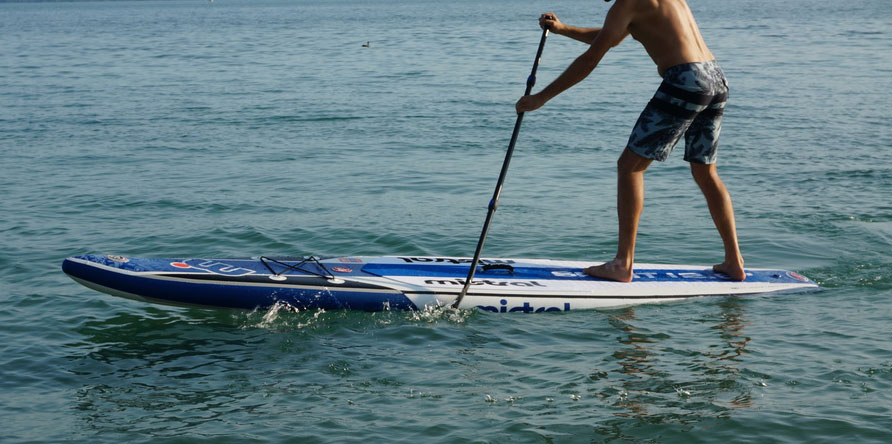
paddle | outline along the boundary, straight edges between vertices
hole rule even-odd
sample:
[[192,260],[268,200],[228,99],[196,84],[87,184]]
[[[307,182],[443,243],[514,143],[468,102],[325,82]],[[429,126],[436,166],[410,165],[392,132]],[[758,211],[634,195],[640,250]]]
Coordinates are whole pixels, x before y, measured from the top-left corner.
[[[493,215],[497,208],[500,195],[516,142],[523,118],[524,113],[518,113],[517,118],[507,151],[493,195],[488,207],[488,212],[484,224],[465,283],[459,295],[452,305],[453,308],[457,308],[466,294],[474,276]],[[525,95],[529,95],[535,83],[535,76],[544,47],[548,32],[548,28],[543,28],[543,30],[534,62],[531,73],[527,79]]]

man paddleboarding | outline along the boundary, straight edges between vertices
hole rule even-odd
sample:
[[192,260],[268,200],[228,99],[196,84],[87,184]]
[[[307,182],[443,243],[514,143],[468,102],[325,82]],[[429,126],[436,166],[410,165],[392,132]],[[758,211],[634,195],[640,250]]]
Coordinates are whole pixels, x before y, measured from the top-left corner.
[[731,197],[716,171],[716,153],[728,88],[724,75],[704,41],[693,16],[685,0],[617,0],[608,12],[602,27],[586,28],[565,25],[552,13],[541,14],[539,25],[553,32],[591,45],[559,77],[538,93],[522,97],[516,104],[517,113],[532,111],[587,77],[595,68],[609,49],[617,45],[629,35],[641,43],[656,65],[663,80],[655,95],[642,112],[618,161],[618,200],[619,238],[616,256],[612,261],[584,269],[585,273],[595,277],[624,282],[632,281],[635,243],[644,197],[644,173],[653,160],[664,161],[683,135],[685,139],[685,160],[690,163],[692,176],[706,198],[710,213],[724,244],[724,261],[712,268],[735,280],[745,280],[744,263],[738,244],[735,221]]

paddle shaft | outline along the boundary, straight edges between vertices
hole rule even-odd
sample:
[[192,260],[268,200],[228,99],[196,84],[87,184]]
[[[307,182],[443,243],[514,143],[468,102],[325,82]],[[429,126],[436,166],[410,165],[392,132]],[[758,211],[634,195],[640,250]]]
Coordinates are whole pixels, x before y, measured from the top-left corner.
[[[452,305],[453,308],[457,308],[465,296],[469,288],[474,277],[477,265],[479,261],[488,232],[492,218],[497,208],[503,185],[518,136],[523,119],[525,113],[518,113],[514,128],[496,186],[491,200],[489,204],[487,214],[467,277],[460,293]],[[535,83],[535,76],[544,47],[548,32],[546,27],[542,33],[537,52],[531,72],[527,80],[525,94],[523,95],[529,95]]]

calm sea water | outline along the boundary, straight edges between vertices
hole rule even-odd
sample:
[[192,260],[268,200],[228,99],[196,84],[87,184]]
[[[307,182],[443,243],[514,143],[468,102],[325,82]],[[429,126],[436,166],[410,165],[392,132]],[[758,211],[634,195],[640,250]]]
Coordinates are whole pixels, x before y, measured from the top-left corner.
[[[572,24],[600,24],[608,6],[601,1],[250,0],[0,4],[0,442],[565,442],[888,442],[892,425],[892,348],[889,343],[892,289],[892,167],[888,158],[892,142],[892,4],[886,0],[690,0],[708,42],[730,79],[732,94],[720,152],[720,170],[736,204],[742,250],[749,266],[790,268],[816,279],[826,288],[820,293],[717,299],[617,310],[538,315],[463,313],[241,312],[169,308],[116,299],[78,286],[59,271],[63,257],[89,252],[147,256],[346,255],[472,255],[514,121],[513,103],[521,93],[538,43],[537,15],[550,9]],[[615,250],[614,165],[633,122],[661,79],[639,45],[630,39],[615,49],[589,79],[526,118],[485,254],[495,256],[606,260]],[[638,254],[640,261],[711,264],[721,260],[721,244],[679,151],[650,169]],[[560,36],[550,37],[540,69],[540,86],[555,78],[585,47]]]

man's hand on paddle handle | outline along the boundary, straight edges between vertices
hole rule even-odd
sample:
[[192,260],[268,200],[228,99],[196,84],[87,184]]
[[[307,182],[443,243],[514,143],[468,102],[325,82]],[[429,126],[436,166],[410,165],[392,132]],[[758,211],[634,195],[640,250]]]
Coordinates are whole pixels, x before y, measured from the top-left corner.
[[526,112],[536,110],[542,106],[547,102],[538,94],[531,94],[533,95],[522,96],[516,103],[516,111],[518,114]]
[[541,15],[539,19],[539,24],[542,29],[547,29],[553,33],[559,33],[559,30],[565,26],[556,16],[553,12],[548,12]]
[[[539,94],[533,94],[531,95],[524,96],[516,102],[516,111],[518,114],[538,109],[548,101]],[[539,24],[542,29],[547,29],[551,32],[556,32],[565,25],[558,19],[554,13],[548,12],[541,15],[539,19]]]

